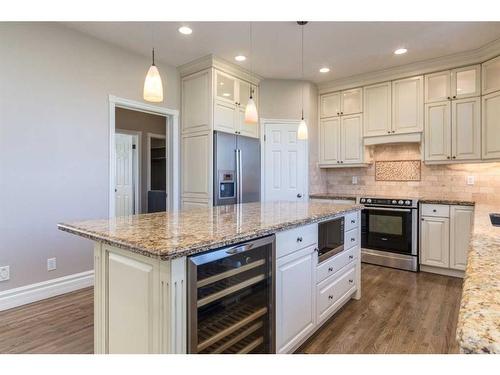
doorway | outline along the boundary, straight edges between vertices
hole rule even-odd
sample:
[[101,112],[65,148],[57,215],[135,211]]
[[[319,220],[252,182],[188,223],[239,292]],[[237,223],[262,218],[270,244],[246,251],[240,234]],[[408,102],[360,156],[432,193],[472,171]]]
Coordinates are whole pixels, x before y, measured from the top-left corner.
[[308,144],[307,140],[297,140],[297,133],[299,121],[289,120],[262,120],[262,128],[264,136],[262,151],[262,184],[263,200],[268,201],[286,200],[287,201],[308,201]]
[[162,211],[178,210],[179,206],[179,116],[178,111],[110,96],[110,119],[109,123],[110,135],[110,166],[109,213],[110,217]]

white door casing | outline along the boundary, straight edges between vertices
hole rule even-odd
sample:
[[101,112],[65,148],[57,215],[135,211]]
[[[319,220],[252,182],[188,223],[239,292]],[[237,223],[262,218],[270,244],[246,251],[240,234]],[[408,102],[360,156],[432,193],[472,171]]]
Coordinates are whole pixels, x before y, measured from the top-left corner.
[[298,121],[283,121],[263,120],[263,124],[265,137],[263,142],[262,175],[262,184],[263,200],[269,201],[276,200],[280,200],[295,201],[299,200],[304,201],[308,199],[308,190],[307,145],[307,141],[297,139]]
[[134,214],[134,195],[133,150],[133,135],[121,134],[117,133],[115,136],[115,150],[116,170],[115,181],[116,185],[115,190],[115,216],[125,216]]

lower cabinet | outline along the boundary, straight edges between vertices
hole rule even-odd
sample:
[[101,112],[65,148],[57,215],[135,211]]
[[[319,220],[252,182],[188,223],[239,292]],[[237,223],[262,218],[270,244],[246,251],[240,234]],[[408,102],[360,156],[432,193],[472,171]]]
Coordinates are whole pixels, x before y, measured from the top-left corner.
[[318,229],[316,224],[300,227],[283,232],[277,233],[276,248],[277,259],[275,265],[276,299],[276,353],[291,353],[307,340],[312,334],[344,304],[352,298],[360,299],[360,249],[358,240],[360,232],[359,219],[360,212],[354,212],[346,215],[345,250],[327,259],[318,265],[317,243],[311,244],[312,234],[317,241]]
[[[456,276],[463,276],[462,271],[465,270],[473,220],[474,210],[472,206],[440,205],[422,204],[421,208],[420,237],[421,235],[420,248],[420,262],[422,271],[426,271],[449,274]],[[451,269],[451,273],[446,271]]]
[[314,245],[278,259],[276,263],[276,353],[287,353],[296,348],[307,336],[314,331],[316,313],[315,309],[316,303],[315,296],[317,251],[315,251],[316,245]]

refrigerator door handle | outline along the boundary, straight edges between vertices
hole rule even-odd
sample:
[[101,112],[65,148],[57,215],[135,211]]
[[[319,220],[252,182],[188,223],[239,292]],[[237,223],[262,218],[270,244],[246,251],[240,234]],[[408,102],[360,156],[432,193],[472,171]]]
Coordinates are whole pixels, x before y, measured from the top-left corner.
[[241,199],[240,192],[240,174],[241,172],[240,167],[241,169],[240,160],[240,150],[238,149],[235,150],[236,164],[236,203],[239,204]]
[[239,181],[238,180],[239,199],[239,203],[242,203],[242,195],[243,191],[242,180],[242,153],[241,149],[238,149],[238,153],[239,163],[238,161],[239,167],[239,171],[238,175]]

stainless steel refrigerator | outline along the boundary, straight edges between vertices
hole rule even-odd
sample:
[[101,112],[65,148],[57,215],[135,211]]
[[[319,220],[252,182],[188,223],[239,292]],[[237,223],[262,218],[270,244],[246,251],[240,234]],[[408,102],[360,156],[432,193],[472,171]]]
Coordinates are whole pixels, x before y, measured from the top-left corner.
[[261,168],[260,153],[260,143],[259,139],[236,135],[215,131],[214,136],[214,205],[222,205],[260,201]]

